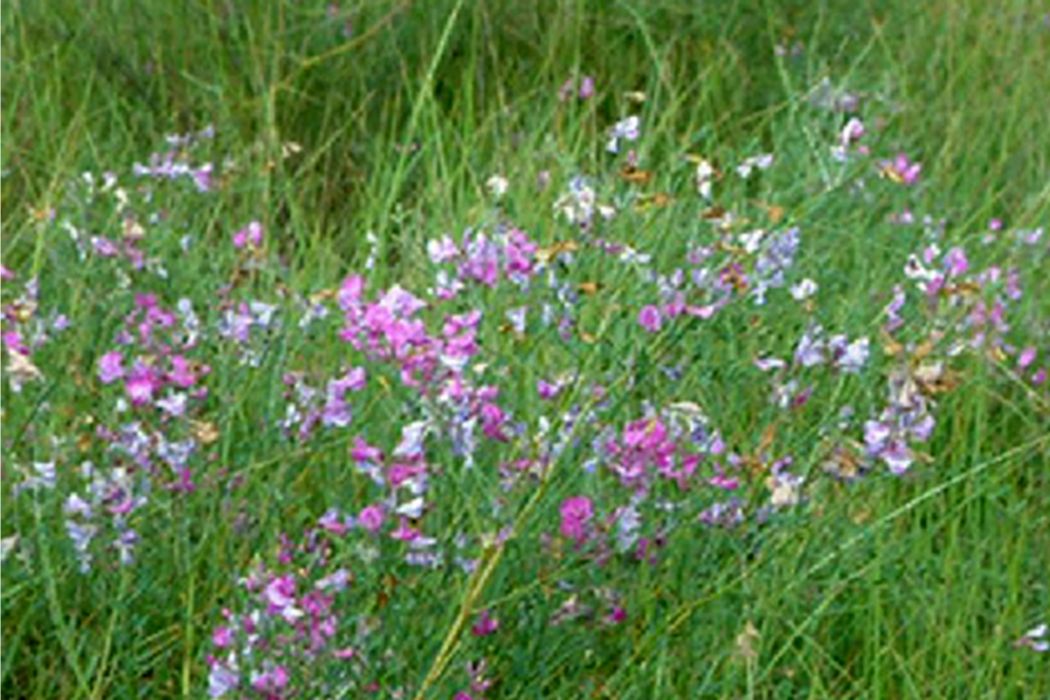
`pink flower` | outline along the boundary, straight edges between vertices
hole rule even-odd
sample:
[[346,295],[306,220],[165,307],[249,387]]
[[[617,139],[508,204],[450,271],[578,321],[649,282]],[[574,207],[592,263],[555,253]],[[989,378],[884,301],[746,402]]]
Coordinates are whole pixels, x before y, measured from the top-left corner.
[[351,457],[358,462],[377,462],[382,461],[383,457],[382,451],[378,448],[371,445],[359,436],[356,436],[351,451]]
[[286,669],[279,665],[259,675],[253,676],[251,685],[255,690],[273,695],[270,697],[277,697],[277,691],[281,690],[287,686],[289,679],[289,675]]
[[233,642],[233,634],[230,628],[226,626],[219,626],[213,631],[212,638],[213,644],[218,647],[223,648],[227,647]]
[[1035,346],[1030,346],[1023,349],[1019,355],[1017,361],[1017,365],[1019,369],[1025,369],[1035,360],[1037,352]]
[[593,76],[584,76],[582,79],[579,90],[579,100],[586,100],[592,97],[595,92],[595,84]]
[[537,381],[537,391],[541,399],[548,400],[555,398],[560,393],[564,387],[560,382],[550,383],[542,379]]
[[918,180],[922,167],[920,163],[911,161],[905,154],[901,153],[895,157],[893,161],[883,161],[881,164],[882,172],[898,183],[910,186],[915,184]]
[[419,530],[410,526],[407,518],[400,518],[398,527],[390,534],[391,537],[400,541],[409,542],[417,539],[421,536]]
[[499,622],[494,618],[492,618],[487,610],[483,610],[479,615],[471,630],[472,634],[479,637],[489,636],[497,631],[499,627]]
[[159,381],[152,369],[139,361],[127,376],[125,383],[125,390],[133,405],[140,406],[151,401],[155,390],[159,387]]
[[638,319],[641,326],[651,333],[658,332],[662,326],[662,318],[661,313],[658,307],[654,305],[647,305],[641,309]]
[[588,497],[582,496],[566,498],[560,506],[561,523],[560,531],[563,536],[573,539],[581,543],[587,538],[587,526],[593,517],[593,507],[592,502]]
[[480,415],[484,434],[491,439],[502,441],[506,441],[507,437],[502,431],[502,427],[505,421],[505,414],[499,406],[493,403],[486,403],[481,406]]
[[176,385],[183,388],[191,388],[197,381],[197,376],[190,369],[189,362],[181,355],[176,355],[171,358],[172,369],[168,376],[169,380]]
[[233,236],[233,243],[234,247],[240,249],[250,244],[252,248],[257,248],[261,246],[263,237],[263,228],[261,223],[257,221],[252,221],[245,227],[237,231]]
[[121,353],[117,351],[113,351],[105,354],[100,358],[99,363],[98,376],[100,381],[104,384],[109,384],[123,377],[125,372],[122,365],[123,359]]
[[370,532],[374,533],[378,532],[382,525],[384,518],[384,511],[381,505],[374,504],[364,508],[358,516],[358,523],[364,528]]

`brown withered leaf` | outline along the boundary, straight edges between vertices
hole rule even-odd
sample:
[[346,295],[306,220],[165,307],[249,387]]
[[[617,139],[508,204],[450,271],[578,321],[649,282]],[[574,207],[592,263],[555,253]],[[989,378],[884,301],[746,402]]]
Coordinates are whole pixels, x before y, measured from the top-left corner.
[[190,423],[191,432],[196,439],[203,445],[208,445],[217,441],[220,435],[219,431],[215,423],[210,421],[203,421],[191,420]]
[[738,659],[747,662],[752,662],[758,659],[757,643],[760,641],[760,634],[752,621],[748,620],[745,624],[743,630],[735,637],[735,654]]
[[536,250],[535,256],[538,262],[543,263],[547,263],[562,254],[576,252],[579,248],[578,244],[573,241],[560,241],[549,246],[540,248]]
[[635,206],[636,211],[644,211],[651,208],[663,208],[670,204],[673,200],[671,196],[662,192],[641,196]]
[[580,292],[587,295],[593,295],[598,293],[605,286],[598,282],[581,282],[577,287]]
[[619,174],[622,179],[630,183],[638,185],[644,185],[649,183],[653,176],[652,171],[645,170],[629,164],[625,164],[621,169]]

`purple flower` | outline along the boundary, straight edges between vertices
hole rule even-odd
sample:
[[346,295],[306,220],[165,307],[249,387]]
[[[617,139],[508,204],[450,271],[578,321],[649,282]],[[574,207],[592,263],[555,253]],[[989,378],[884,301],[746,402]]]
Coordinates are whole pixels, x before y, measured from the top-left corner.
[[159,380],[152,368],[138,361],[125,380],[125,390],[133,405],[140,406],[150,402],[154,392],[159,386]]
[[593,517],[593,508],[592,501],[583,495],[565,499],[560,507],[561,522],[560,531],[563,536],[573,539],[578,543],[582,543],[587,538],[587,527]]
[[122,364],[123,358],[120,352],[116,351],[111,351],[103,355],[99,361],[98,378],[104,384],[109,384],[120,379],[124,376],[124,370]]
[[658,332],[662,326],[662,318],[660,310],[656,305],[646,305],[640,310],[638,318],[640,325],[648,331],[652,333]]
[[555,398],[560,393],[565,386],[559,382],[551,383],[541,379],[537,381],[537,391],[541,399],[548,400]]
[[208,678],[208,693],[210,698],[219,698],[235,690],[239,684],[239,675],[222,663],[216,661],[212,663]]
[[1018,356],[1017,361],[1017,367],[1020,369],[1025,369],[1035,360],[1037,352],[1036,348],[1034,346],[1030,346],[1023,349]]
[[251,247],[256,248],[261,247],[263,236],[263,228],[261,223],[257,221],[252,221],[245,227],[235,232],[232,239],[234,247],[240,249],[250,244]]
[[375,533],[382,527],[384,516],[384,512],[381,505],[374,504],[364,508],[359,514],[357,520],[361,526],[370,532]]
[[489,636],[497,631],[499,627],[499,621],[491,617],[489,611],[484,609],[479,615],[471,630],[473,635],[479,637]]
[[593,76],[584,76],[582,79],[579,90],[579,100],[586,100],[592,97],[595,92],[595,84]]
[[233,641],[233,631],[227,626],[219,626],[213,631],[212,638],[212,642],[216,647],[223,648],[230,646]]

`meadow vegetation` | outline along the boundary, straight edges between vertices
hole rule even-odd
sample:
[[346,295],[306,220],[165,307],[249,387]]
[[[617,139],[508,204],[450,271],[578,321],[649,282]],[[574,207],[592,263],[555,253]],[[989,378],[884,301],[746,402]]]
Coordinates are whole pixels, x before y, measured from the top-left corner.
[[1038,698],[1050,695],[1050,195],[1050,112],[1044,108],[1050,52],[1050,8],[1034,0],[699,2],[682,0],[141,2],[12,0],[2,21],[3,420],[2,425],[2,691],[5,697],[446,698]]

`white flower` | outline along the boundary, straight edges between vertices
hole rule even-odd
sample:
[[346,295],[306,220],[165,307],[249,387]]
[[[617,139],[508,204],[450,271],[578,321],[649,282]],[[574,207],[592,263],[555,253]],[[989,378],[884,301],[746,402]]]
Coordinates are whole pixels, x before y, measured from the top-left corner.
[[621,139],[632,142],[637,140],[640,135],[640,117],[632,115],[616,123],[612,128],[607,146],[607,151],[613,153],[618,153]]
[[749,178],[754,169],[765,170],[771,167],[775,156],[771,153],[764,153],[756,156],[748,157],[737,166],[736,171],[740,177],[745,179]]
[[500,175],[492,175],[486,182],[486,186],[489,191],[495,198],[499,199],[507,192],[509,185],[508,180],[504,177]]
[[815,294],[819,287],[815,281],[809,278],[805,278],[795,285],[790,288],[790,292],[793,298],[798,301],[804,300]]

